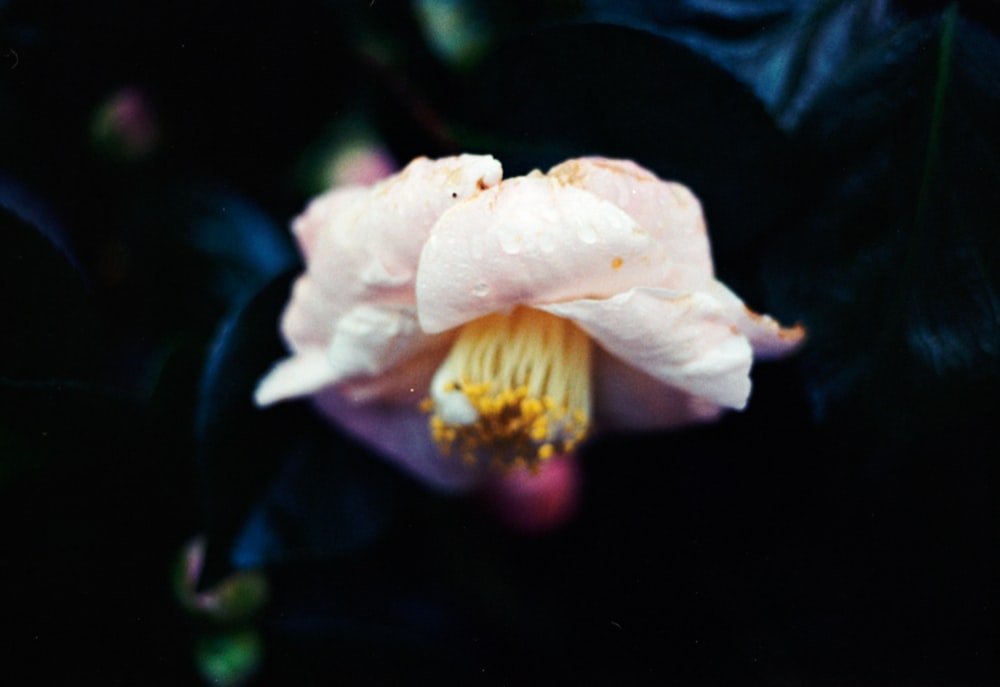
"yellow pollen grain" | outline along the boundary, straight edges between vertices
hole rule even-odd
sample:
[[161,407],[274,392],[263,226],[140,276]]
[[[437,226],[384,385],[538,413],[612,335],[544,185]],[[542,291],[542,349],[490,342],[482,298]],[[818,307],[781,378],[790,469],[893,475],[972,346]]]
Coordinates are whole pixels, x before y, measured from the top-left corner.
[[622,267],[624,261],[622,257],[617,256],[612,259],[611,263],[611,267],[613,270],[617,270]]
[[435,375],[430,396],[419,405],[424,412],[430,413],[429,432],[444,456],[459,455],[466,464],[484,461],[504,469],[523,466],[536,471],[540,462],[573,449],[584,439],[589,428],[592,343],[585,333],[568,320],[526,307],[518,307],[508,314],[496,313],[471,322],[462,327],[450,352]]

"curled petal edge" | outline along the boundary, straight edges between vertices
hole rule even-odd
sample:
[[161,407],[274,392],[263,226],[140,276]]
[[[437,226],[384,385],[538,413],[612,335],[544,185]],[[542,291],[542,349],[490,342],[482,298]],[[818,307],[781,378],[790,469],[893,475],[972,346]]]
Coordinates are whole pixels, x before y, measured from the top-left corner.
[[666,384],[723,407],[741,409],[745,408],[751,389],[749,374],[754,353],[747,338],[725,318],[724,310],[717,300],[704,293],[686,293],[654,288],[635,288],[607,299],[589,299],[533,306],[557,316],[573,320],[607,352]]
[[719,301],[726,313],[726,318],[734,324],[748,339],[752,345],[755,357],[761,360],[773,360],[793,353],[806,342],[806,329],[800,323],[786,328],[769,315],[757,313],[751,309],[735,294],[723,284],[714,280],[707,285],[707,292]]
[[296,354],[277,363],[259,382],[254,393],[254,401],[257,406],[264,407],[282,401],[307,396],[320,390],[334,381],[334,371],[330,366],[322,350],[314,349]]

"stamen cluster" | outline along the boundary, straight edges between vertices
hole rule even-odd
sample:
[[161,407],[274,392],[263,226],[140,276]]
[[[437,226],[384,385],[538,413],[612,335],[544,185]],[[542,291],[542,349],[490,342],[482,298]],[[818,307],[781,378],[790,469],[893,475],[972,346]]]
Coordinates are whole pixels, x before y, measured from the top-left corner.
[[484,459],[501,468],[520,466],[533,468],[554,455],[571,452],[586,435],[590,424],[591,341],[584,332],[568,320],[534,309],[519,306],[509,314],[495,313],[464,325],[451,351],[432,381],[430,398],[424,400],[424,409],[432,414],[429,422],[431,434],[444,455],[457,455],[470,464]]

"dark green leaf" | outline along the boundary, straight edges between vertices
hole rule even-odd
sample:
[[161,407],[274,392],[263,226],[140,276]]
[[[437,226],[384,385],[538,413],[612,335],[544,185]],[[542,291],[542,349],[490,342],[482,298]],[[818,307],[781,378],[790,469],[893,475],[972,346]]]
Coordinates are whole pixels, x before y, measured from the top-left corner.
[[[995,221],[1000,214],[1000,141],[995,124],[1000,114],[1000,41],[963,19],[954,4],[943,16],[914,22],[868,47],[847,79],[824,95],[803,120],[799,138],[803,153],[803,217],[787,263],[770,273],[773,295],[805,318],[813,336],[809,352],[813,396],[817,410],[837,409],[902,436],[986,426],[988,408],[996,405],[1000,359],[1000,250]],[[919,427],[913,427],[911,417],[922,417]]]
[[587,4],[589,13],[597,18],[647,30],[679,42],[723,67],[752,89],[784,129],[794,129],[801,115],[824,90],[851,69],[860,48],[893,30],[899,17],[888,0],[808,0],[802,3],[791,0],[686,0],[671,3],[641,2],[616,3],[603,0],[590,0]]
[[0,285],[7,305],[4,312],[3,333],[0,337],[0,379],[17,380],[44,380],[93,378],[99,359],[99,330],[83,278],[64,252],[37,228],[0,204]]
[[256,567],[296,558],[339,555],[372,542],[388,521],[396,477],[383,461],[341,436],[337,430],[320,419],[306,403],[287,403],[261,410],[251,400],[258,381],[286,352],[278,336],[278,322],[290,291],[290,276],[276,280],[229,318],[215,340],[207,365],[199,397],[198,416],[199,458],[208,531],[208,553],[203,584],[212,584],[231,567]]
[[168,333],[198,325],[207,333],[215,322],[233,306],[258,290],[278,274],[292,266],[296,260],[288,233],[252,202],[228,190],[197,185],[146,196],[136,204],[126,240],[129,257],[126,288],[120,289],[125,300],[121,305],[131,321],[141,323],[152,331]]

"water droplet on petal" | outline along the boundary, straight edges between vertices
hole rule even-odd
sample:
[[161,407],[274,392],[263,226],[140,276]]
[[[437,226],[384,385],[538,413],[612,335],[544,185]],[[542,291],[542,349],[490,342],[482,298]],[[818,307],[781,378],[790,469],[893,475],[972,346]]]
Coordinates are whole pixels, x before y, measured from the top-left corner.
[[578,228],[577,233],[578,238],[583,242],[589,244],[596,243],[598,237],[595,228],[587,223]]
[[473,295],[477,297],[482,298],[488,295],[490,291],[489,285],[484,282],[477,282],[473,288]]
[[501,231],[498,235],[502,250],[506,253],[511,255],[518,254],[521,250],[522,236],[519,234]]

